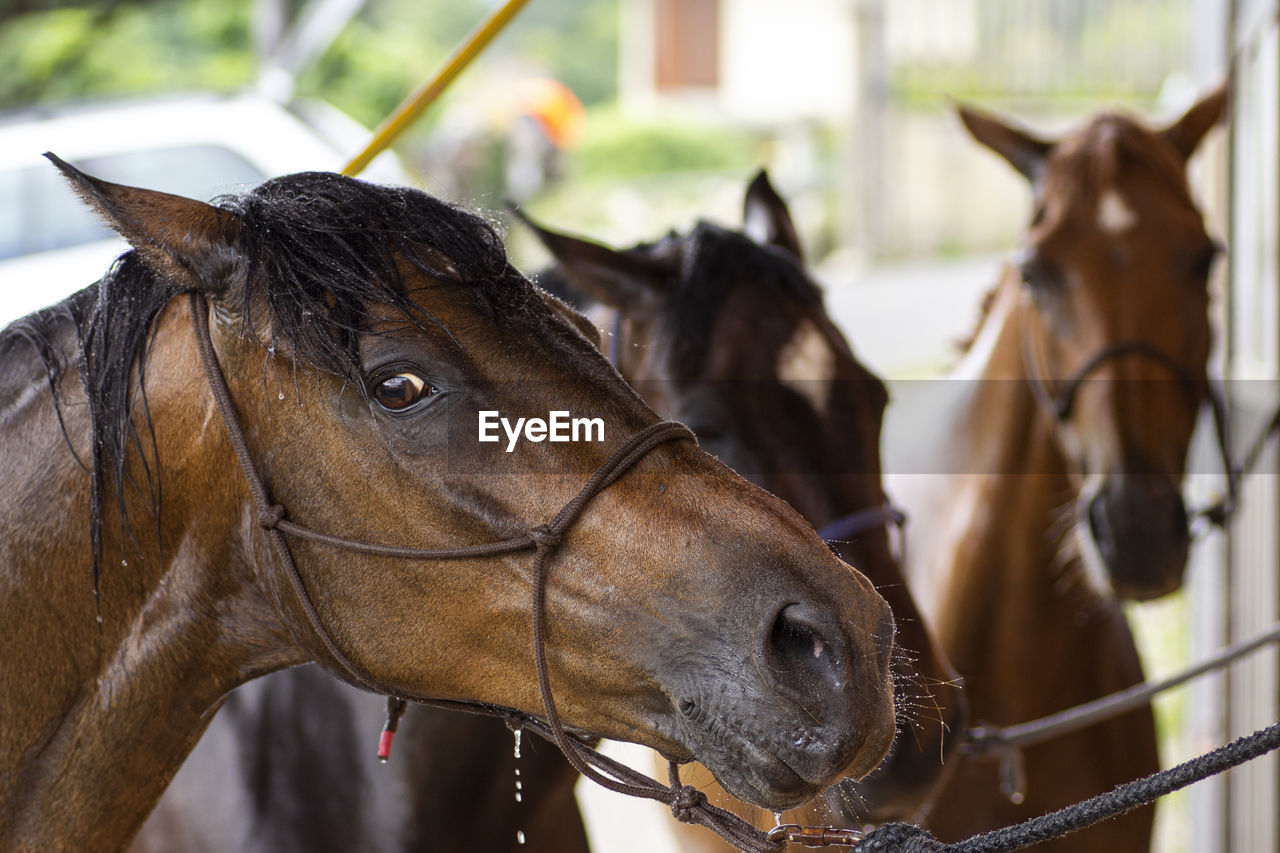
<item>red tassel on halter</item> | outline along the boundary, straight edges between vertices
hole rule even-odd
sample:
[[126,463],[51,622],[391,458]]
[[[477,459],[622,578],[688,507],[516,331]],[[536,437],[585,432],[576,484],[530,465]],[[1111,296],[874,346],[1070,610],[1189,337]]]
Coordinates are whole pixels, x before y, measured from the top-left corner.
[[407,701],[399,697],[389,696],[387,700],[387,719],[380,736],[377,753],[378,760],[384,763],[388,760],[396,731],[400,720],[407,708]]

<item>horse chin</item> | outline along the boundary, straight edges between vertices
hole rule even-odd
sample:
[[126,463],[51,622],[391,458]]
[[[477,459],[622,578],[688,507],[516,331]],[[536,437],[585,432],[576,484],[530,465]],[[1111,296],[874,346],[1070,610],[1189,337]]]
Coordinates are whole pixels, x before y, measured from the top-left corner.
[[801,723],[789,715],[772,715],[760,710],[763,703],[757,698],[744,714],[735,715],[687,700],[675,703],[679,711],[681,739],[728,793],[750,804],[777,811],[792,808],[813,799],[836,780],[846,776],[862,777],[876,768],[890,747],[893,731],[891,715],[887,726],[853,737],[846,731],[836,731],[831,727]]
[[1112,586],[1117,597],[1127,600],[1138,601],[1147,601],[1159,598],[1177,591],[1182,586],[1185,557],[1181,559],[1169,559],[1166,565],[1151,573],[1132,578],[1122,576],[1112,572]]
[[922,822],[927,808],[959,762],[955,760],[968,719],[967,706],[959,705],[946,713],[944,719],[931,721],[931,725],[922,729],[912,720],[910,711],[899,710],[898,730],[893,747],[875,771],[861,780],[846,779],[826,791],[823,797],[832,812],[845,826],[860,826],[865,823]]

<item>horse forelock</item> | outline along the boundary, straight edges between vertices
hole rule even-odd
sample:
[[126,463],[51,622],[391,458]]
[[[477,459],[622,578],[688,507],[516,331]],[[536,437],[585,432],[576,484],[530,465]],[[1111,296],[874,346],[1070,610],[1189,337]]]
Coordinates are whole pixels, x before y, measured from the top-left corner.
[[714,323],[726,298],[742,286],[761,287],[767,296],[796,299],[804,305],[822,309],[822,293],[797,260],[784,251],[760,244],[744,234],[700,221],[684,240],[680,276],[663,308],[674,347],[674,363],[696,371],[705,361]]
[[1054,162],[1046,172],[1042,194],[1059,193],[1067,204],[1089,204],[1091,210],[1104,195],[1123,186],[1141,191],[1140,180],[1150,181],[1173,192],[1188,204],[1193,204],[1185,172],[1185,164],[1169,142],[1134,118],[1121,113],[1104,113],[1094,118],[1079,132],[1065,139],[1055,147]]
[[413,324],[441,324],[407,294],[404,272],[413,267],[434,279],[465,285],[485,311],[506,321],[531,316],[544,323],[548,313],[525,278],[509,264],[499,235],[487,220],[411,188],[382,186],[328,173],[303,173],[270,180],[242,196],[221,199],[221,205],[239,214],[244,224],[240,247],[249,266],[243,292],[246,319],[258,296],[268,305],[271,335],[301,359],[337,375],[350,376],[358,369],[357,337],[365,330],[372,306],[391,306]]

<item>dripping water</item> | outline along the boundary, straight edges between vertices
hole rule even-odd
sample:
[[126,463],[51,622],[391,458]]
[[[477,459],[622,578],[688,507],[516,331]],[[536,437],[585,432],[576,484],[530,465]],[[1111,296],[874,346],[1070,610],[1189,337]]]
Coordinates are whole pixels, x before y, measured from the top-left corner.
[[[514,788],[514,799],[516,803],[521,803],[523,799],[521,773],[518,763],[521,757],[522,729],[517,726],[513,728],[514,747],[513,754],[517,765],[514,770],[515,779]],[[525,845],[525,836],[523,830],[517,830],[516,839],[518,845]]]

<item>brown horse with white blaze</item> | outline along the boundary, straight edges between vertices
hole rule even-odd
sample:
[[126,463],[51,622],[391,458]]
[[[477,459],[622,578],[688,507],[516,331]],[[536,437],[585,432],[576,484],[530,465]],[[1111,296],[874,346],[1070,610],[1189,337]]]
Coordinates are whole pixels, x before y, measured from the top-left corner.
[[[533,591],[528,550],[444,560],[360,550],[302,537],[299,528],[406,549],[440,549],[520,538],[561,511],[608,457],[658,421],[583,335],[577,314],[542,296],[509,266],[497,237],[482,221],[412,189],[381,187],[325,173],[285,176],[215,205],[96,180],[58,161],[74,188],[136,247],[95,286],[13,325],[0,336],[1,469],[9,486],[0,498],[0,645],[0,847],[23,850],[124,848],[229,690],[252,678],[309,660],[387,693],[470,702],[536,716],[543,711],[531,652]],[[644,743],[676,759],[709,762],[728,788],[766,806],[800,802],[843,774],[873,770],[892,740],[891,614],[867,581],[835,558],[797,513],[684,440],[657,445],[587,504],[550,558],[545,643],[552,692],[565,723],[583,732]],[[474,440],[480,410],[532,418],[560,408],[602,419],[605,441],[571,445],[527,442],[512,453]],[[757,669],[758,656],[787,659],[788,667]],[[735,725],[709,729],[707,709]]]
[[[881,482],[880,456],[881,421],[888,399],[884,384],[860,362],[824,308],[821,290],[804,269],[801,243],[786,205],[762,171],[749,186],[744,201],[745,234],[700,221],[689,233],[674,233],[654,243],[618,250],[529,223],[557,263],[538,281],[594,306],[588,312],[613,340],[604,349],[614,353],[619,370],[661,414],[690,424],[705,447],[743,475],[787,501],[817,528],[831,530],[832,548],[870,578],[891,604],[897,622],[899,730],[891,756],[866,780],[845,782],[821,801],[797,810],[785,819],[805,823],[884,821],[914,818],[943,783],[967,720],[963,690],[912,599],[889,539],[895,513]],[[684,850],[728,849],[707,832],[691,828],[680,832]],[[771,813],[733,802],[721,792],[719,799],[766,829],[774,825]],[[696,766],[685,771],[685,778],[704,790],[716,791],[709,774]]]
[[[959,114],[972,136],[1005,159],[1032,183],[1035,207],[1019,265],[1005,270],[961,365],[927,397],[927,407],[889,411],[890,487],[923,523],[910,531],[908,572],[926,613],[963,677],[974,720],[1003,726],[1028,721],[1130,686],[1144,678],[1140,661],[1117,596],[1142,599],[1164,594],[1180,586],[1189,543],[1188,512],[1179,491],[1191,436],[1209,391],[1205,370],[1210,347],[1207,276],[1218,249],[1188,188],[1185,163],[1225,109],[1226,91],[1207,96],[1169,127],[1156,131],[1127,116],[1106,113],[1057,143],[1044,140],[986,114],[962,107]],[[1158,769],[1154,722],[1149,707],[1024,750],[1025,790],[1001,794],[998,760],[965,760],[939,796],[928,823],[940,838],[954,840],[1067,805]],[[1146,807],[1045,846],[1054,850],[1146,850],[1149,845],[1154,809]]]

